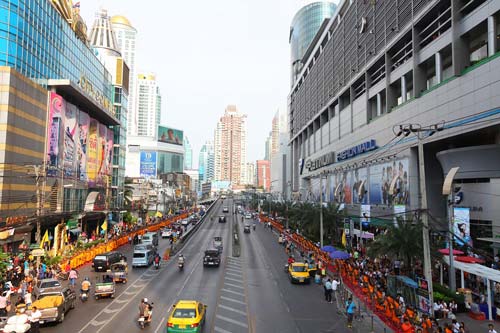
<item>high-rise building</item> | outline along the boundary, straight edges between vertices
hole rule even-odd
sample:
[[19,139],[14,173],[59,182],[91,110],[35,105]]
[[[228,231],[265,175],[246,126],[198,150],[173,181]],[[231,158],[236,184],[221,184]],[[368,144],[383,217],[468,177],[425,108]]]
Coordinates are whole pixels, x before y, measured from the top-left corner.
[[214,180],[214,146],[212,140],[207,140],[200,150],[199,155],[198,161],[199,179],[200,184]]
[[257,159],[256,164],[257,187],[261,187],[265,190],[263,191],[269,192],[271,188],[270,175],[270,162],[267,160],[258,160]]
[[154,74],[151,73],[147,74],[138,74],[137,79],[136,95],[137,117],[138,122],[137,125],[137,136],[149,136],[151,137],[156,136],[157,128],[160,123],[161,111],[161,95],[159,87]]
[[280,123],[280,111],[278,110],[272,120],[271,140],[270,159],[271,160],[278,153],[279,149],[279,143]]
[[255,177],[256,179],[255,170],[255,164],[252,162],[248,162],[246,165],[246,180],[245,184],[248,185],[255,186],[256,184]]
[[235,105],[228,105],[224,114],[220,119],[217,125],[214,137],[215,155],[215,180],[226,181],[230,181],[232,185],[240,185],[246,177],[246,171],[244,166],[246,165],[246,115],[240,114]]
[[114,32],[118,48],[130,71],[128,106],[128,119],[127,130],[130,135],[137,135],[137,130],[138,122],[137,124],[136,99],[136,85],[137,79],[135,66],[136,64],[136,49],[137,31],[126,17],[118,15],[111,17],[111,25]]
[[189,140],[187,136],[185,134],[184,139],[184,162],[185,160],[184,166],[186,170],[191,169],[192,169],[193,154],[193,150]]
[[303,66],[303,59],[314,38],[322,26],[322,25],[326,25],[326,19],[332,17],[337,7],[334,3],[325,1],[323,2],[315,2],[302,7],[295,15],[291,24],[289,36],[289,41],[291,49],[291,87],[295,83],[298,76],[302,70]]
[[124,194],[126,148],[128,105],[128,97],[130,89],[129,82],[130,71],[126,63],[120,53],[113,28],[106,10],[101,9],[96,15],[92,30],[89,35],[89,41],[93,48],[94,52],[111,74],[114,91],[113,105],[116,117],[120,120],[120,125],[114,125],[109,127],[113,132],[114,139],[113,154],[114,155],[111,179],[107,180],[111,182],[107,185],[111,187],[111,208],[121,209],[124,204]]
[[272,132],[270,132],[265,141],[265,149],[264,160],[266,160],[270,161],[271,157],[272,145]]

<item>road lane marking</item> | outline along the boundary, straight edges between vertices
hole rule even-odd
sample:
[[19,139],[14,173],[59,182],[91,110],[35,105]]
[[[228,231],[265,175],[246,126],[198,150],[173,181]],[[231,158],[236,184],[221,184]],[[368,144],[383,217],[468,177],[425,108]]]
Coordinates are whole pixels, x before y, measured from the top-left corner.
[[114,300],[119,304],[121,304],[130,301],[128,299],[122,300],[118,299]]
[[103,321],[92,320],[89,324],[93,326],[100,326],[106,322],[106,321],[107,320]]
[[224,284],[227,286],[236,287],[234,288],[244,289],[244,287],[242,286],[240,286],[227,282]]
[[[197,266],[196,263],[193,268],[184,282],[182,286],[179,290],[177,294],[177,298],[180,294],[184,289],[188,282],[190,278],[194,272]],[[199,256],[198,260],[194,262],[199,262],[202,257],[203,256]]]
[[157,327],[154,333],[157,333],[160,329],[165,319],[165,317],[163,317],[160,323]]
[[240,273],[236,274],[238,273],[228,272],[226,272],[226,275],[230,275],[240,277],[242,277],[242,274]]
[[220,304],[219,303],[219,307],[227,310],[230,311],[240,314],[246,317],[246,314],[248,314],[244,311],[239,310]]
[[224,289],[220,289],[223,291],[235,294],[242,296],[245,296],[245,294],[240,292],[233,291],[228,289],[222,288]]
[[241,273],[241,269],[231,268],[232,267],[227,267],[226,269],[227,271],[231,271]]
[[243,322],[238,321],[224,316],[217,314],[216,316],[217,318],[227,322],[233,323],[233,324],[241,326],[241,327],[248,328],[248,324]]
[[235,279],[225,276],[224,279],[233,281],[238,282],[242,283],[241,282],[241,279]]
[[215,326],[214,329],[214,331],[216,331],[220,333],[233,333],[230,331],[228,331],[222,328]]
[[121,310],[121,308],[117,309],[111,309],[105,308],[103,311],[104,313],[111,314]]
[[228,301],[233,302],[244,305],[246,305],[246,302],[241,301],[228,297],[224,296],[220,296],[220,298]]

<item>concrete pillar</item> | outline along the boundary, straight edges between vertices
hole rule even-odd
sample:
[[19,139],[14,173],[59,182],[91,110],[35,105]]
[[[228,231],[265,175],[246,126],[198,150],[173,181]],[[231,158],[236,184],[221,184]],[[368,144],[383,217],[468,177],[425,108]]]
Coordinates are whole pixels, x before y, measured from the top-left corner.
[[493,301],[492,303],[491,285],[491,281],[488,279],[486,279],[487,285],[487,295],[488,313],[488,320],[492,320],[492,307]]
[[401,89],[402,103],[406,102],[407,98],[407,87],[406,82],[405,75],[402,75],[401,78]]
[[436,84],[438,84],[442,82],[443,73],[441,72],[443,71],[442,64],[442,57],[440,52],[437,52],[435,55],[435,64],[436,82],[437,80]]
[[377,117],[381,115],[382,113],[382,97],[380,91],[376,96],[376,107]]
[[487,33],[488,39],[487,37],[488,45],[488,55],[489,57],[493,56],[496,52],[497,46],[497,32],[496,17],[494,16],[489,16],[487,20]]
[[465,288],[464,277],[464,272],[463,270],[459,271],[461,272],[461,288],[463,289]]

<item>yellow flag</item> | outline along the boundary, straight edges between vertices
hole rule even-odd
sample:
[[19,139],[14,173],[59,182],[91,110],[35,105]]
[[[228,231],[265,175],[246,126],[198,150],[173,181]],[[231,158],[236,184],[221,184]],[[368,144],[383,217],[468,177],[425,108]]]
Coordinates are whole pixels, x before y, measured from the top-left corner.
[[66,245],[68,242],[68,232],[69,231],[65,230],[62,232],[64,233],[63,240],[63,245]]
[[96,236],[100,235],[99,234],[99,225],[97,225],[96,230]]
[[170,207],[168,214],[168,215],[172,215],[172,211]]
[[41,240],[40,245],[41,248],[43,248],[44,244],[49,242],[49,236],[48,231],[47,229],[44,235]]
[[342,235],[342,239],[341,242],[342,240],[342,244],[345,248],[347,245],[347,241],[345,232],[344,231]]
[[104,221],[102,225],[101,224],[101,229],[105,231],[107,231],[107,221]]

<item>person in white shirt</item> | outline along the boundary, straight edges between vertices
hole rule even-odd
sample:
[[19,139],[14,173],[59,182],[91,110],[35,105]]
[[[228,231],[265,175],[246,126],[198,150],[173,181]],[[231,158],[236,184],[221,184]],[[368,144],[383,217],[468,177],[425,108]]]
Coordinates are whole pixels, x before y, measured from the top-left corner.
[[30,318],[29,317],[31,324],[31,328],[30,332],[33,333],[39,333],[39,328],[40,324],[39,321],[42,315],[41,313],[36,306],[33,306]]
[[337,293],[338,287],[340,283],[336,278],[333,278],[333,281],[331,282],[332,286],[333,299],[336,299],[336,295]]
[[494,325],[493,324],[489,324],[488,327],[489,328],[488,333],[496,333],[498,332],[494,329]]
[[27,290],[24,296],[24,301],[27,307],[29,308],[31,306],[32,302],[32,296],[30,292],[28,291]]

